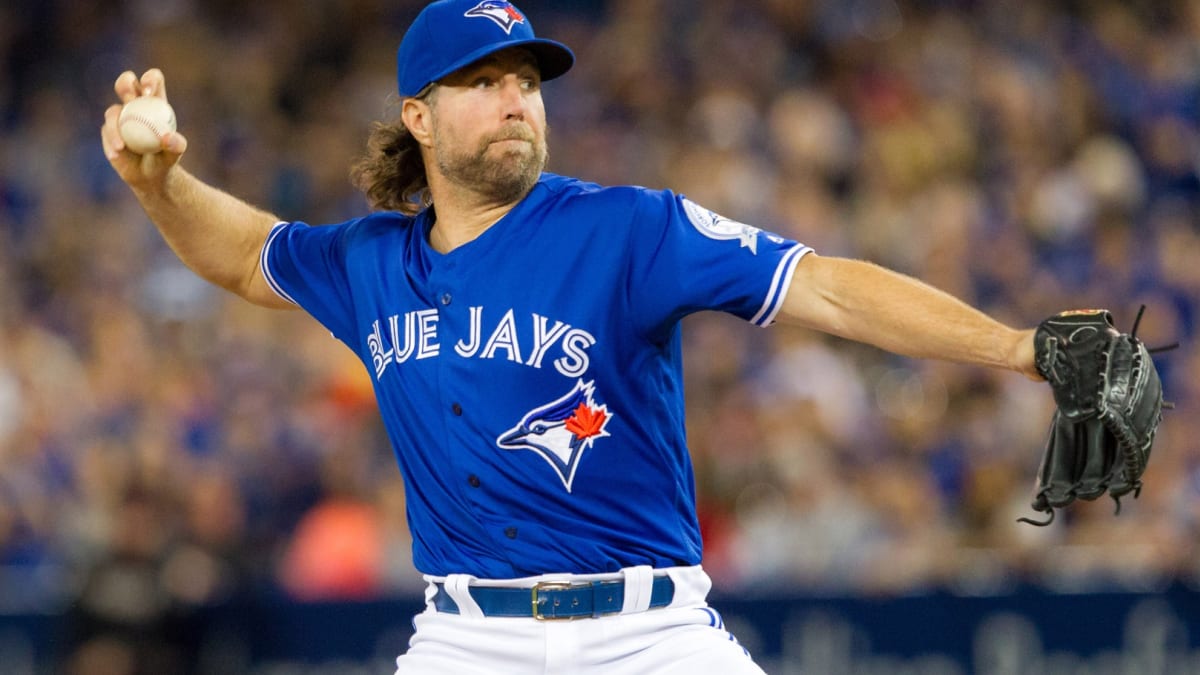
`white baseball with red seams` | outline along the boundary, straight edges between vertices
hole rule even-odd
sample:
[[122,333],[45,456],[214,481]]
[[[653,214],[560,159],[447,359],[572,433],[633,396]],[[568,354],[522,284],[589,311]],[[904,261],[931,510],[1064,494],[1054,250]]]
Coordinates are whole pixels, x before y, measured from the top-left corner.
[[176,130],[176,119],[174,110],[165,99],[155,96],[143,96],[132,100],[125,104],[119,116],[118,128],[128,150],[140,155],[151,154],[161,151],[163,146],[163,135]]

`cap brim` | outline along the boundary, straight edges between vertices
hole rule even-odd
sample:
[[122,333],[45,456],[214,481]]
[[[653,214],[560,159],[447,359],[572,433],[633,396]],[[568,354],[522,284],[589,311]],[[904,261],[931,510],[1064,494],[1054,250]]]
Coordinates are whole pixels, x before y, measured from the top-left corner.
[[527,48],[537,61],[542,80],[547,81],[563,75],[573,66],[575,59],[573,52],[563,44],[552,40],[537,38],[526,40],[518,40],[492,44],[473,51],[451,64],[433,78],[432,82],[436,82],[455,72],[499,51],[519,47]]
[[554,79],[568,72],[573,66],[575,59],[573,52],[566,46],[555,41],[542,39],[536,39],[530,42],[526,43],[526,47],[533,53],[538,62],[543,81]]

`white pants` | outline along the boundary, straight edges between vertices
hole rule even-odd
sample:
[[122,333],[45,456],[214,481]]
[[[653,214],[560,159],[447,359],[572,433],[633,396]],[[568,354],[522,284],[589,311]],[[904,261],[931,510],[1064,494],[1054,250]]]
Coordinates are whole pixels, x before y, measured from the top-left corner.
[[[699,566],[659,570],[671,576],[676,588],[672,604],[655,610],[628,606],[619,614],[568,621],[539,621],[532,618],[482,617],[473,601],[464,593],[467,584],[460,579],[425,578],[432,584],[426,599],[433,597],[432,582],[444,582],[459,606],[461,614],[439,613],[428,601],[426,610],[414,619],[415,632],[407,653],[397,658],[397,675],[609,675],[764,675],[746,651],[726,629],[719,614],[703,602],[711,583]],[[619,579],[622,575],[553,576],[499,582],[470,580],[477,585],[523,586],[535,581]],[[626,576],[626,583],[649,580],[649,576]],[[626,599],[639,597],[638,589],[630,589]]]

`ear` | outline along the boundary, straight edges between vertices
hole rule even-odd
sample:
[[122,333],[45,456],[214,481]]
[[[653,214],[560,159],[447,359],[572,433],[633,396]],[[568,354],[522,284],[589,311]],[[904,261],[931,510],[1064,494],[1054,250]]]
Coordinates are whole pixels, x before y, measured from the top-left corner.
[[401,119],[416,141],[423,146],[432,147],[432,110],[427,101],[414,98],[408,98],[403,101],[401,111]]

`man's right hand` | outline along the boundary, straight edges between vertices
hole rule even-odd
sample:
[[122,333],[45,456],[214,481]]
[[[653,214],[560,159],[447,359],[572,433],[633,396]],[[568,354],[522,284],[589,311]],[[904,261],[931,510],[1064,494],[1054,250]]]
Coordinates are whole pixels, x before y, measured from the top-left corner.
[[155,154],[139,155],[127,150],[118,128],[118,118],[124,104],[140,96],[151,95],[166,99],[165,79],[160,69],[152,68],[144,73],[140,79],[131,71],[124,72],[115,81],[114,89],[121,103],[111,105],[105,112],[105,121],[100,133],[106,157],[121,178],[135,190],[153,190],[160,187],[170,168],[176,164],[187,147],[186,137],[176,131],[167,135],[164,151]]

